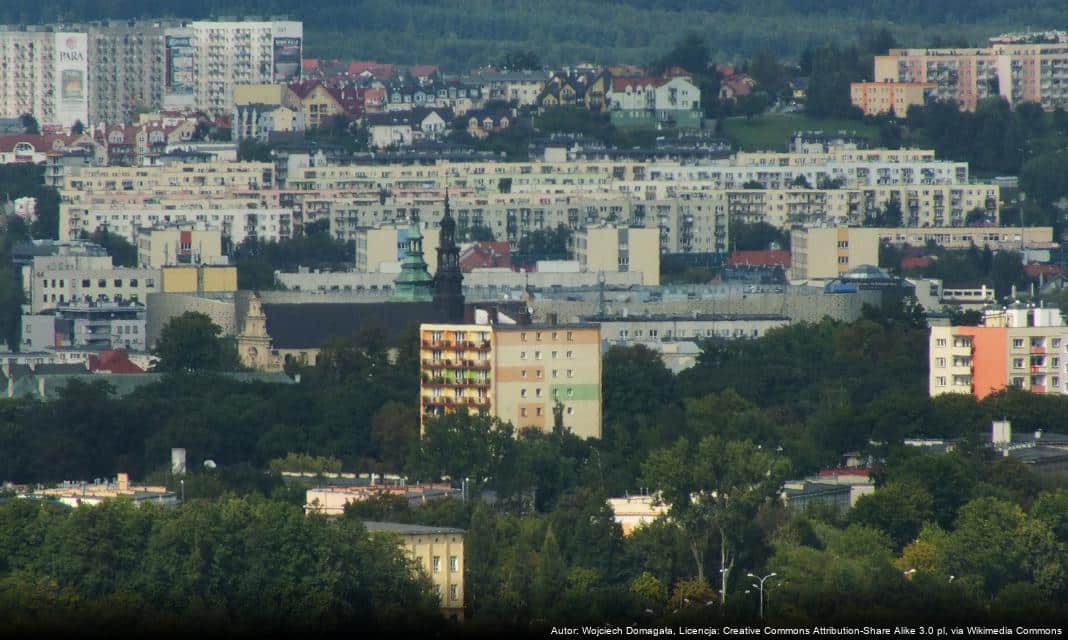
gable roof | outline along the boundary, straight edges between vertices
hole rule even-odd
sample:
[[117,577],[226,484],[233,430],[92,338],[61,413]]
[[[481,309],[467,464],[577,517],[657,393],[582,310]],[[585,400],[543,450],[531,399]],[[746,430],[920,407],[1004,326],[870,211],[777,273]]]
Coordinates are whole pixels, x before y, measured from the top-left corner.
[[275,349],[319,348],[333,337],[349,337],[366,328],[382,329],[391,341],[401,337],[410,325],[426,322],[442,322],[446,320],[445,315],[433,302],[406,303],[402,302],[377,302],[373,303],[263,303],[262,308],[266,318],[267,331]]
[[620,92],[625,91],[629,87],[639,89],[644,89],[650,87],[656,87],[663,83],[663,79],[649,76],[640,76],[636,77],[613,78],[612,83],[612,90]]

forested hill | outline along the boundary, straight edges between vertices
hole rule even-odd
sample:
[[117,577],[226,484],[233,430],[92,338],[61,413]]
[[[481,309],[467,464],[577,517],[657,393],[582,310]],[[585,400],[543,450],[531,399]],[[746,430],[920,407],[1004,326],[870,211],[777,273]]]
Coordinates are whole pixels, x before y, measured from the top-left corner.
[[496,60],[507,49],[535,50],[547,64],[567,61],[646,62],[665,51],[687,30],[707,36],[717,60],[728,61],[766,48],[786,56],[796,56],[803,47],[836,39],[851,39],[854,34],[873,27],[889,27],[901,44],[919,46],[934,44],[978,44],[987,37],[1007,30],[1068,28],[1068,4],[1062,0],[756,0],[408,0],[322,0],[312,3],[296,0],[7,0],[0,1],[0,23],[6,24],[170,16],[197,18],[247,16],[284,16],[305,21],[307,57],[354,57],[396,62],[434,62],[454,68]]

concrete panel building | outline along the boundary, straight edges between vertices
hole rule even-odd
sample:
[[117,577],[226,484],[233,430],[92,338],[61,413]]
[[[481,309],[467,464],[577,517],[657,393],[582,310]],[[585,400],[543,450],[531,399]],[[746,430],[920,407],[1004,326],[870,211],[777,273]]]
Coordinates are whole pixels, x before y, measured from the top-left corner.
[[446,617],[457,621],[464,619],[464,531],[460,529],[384,522],[367,521],[363,524],[371,535],[386,534],[397,536],[408,553],[416,560],[432,581],[434,590],[440,601],[442,610]]
[[429,417],[457,410],[483,411],[513,424],[518,431],[529,427],[549,432],[554,426],[554,405],[561,404],[563,424],[581,438],[601,438],[601,379],[600,330],[597,325],[528,325],[479,324],[449,325],[424,324],[420,326],[421,346],[421,425]]
[[[408,239],[411,227],[409,224],[392,224],[356,230],[355,238],[356,271],[363,273],[399,273],[401,263],[407,254]],[[436,225],[424,224],[420,230],[424,247],[429,247],[423,254],[423,258],[427,265],[428,272],[432,275],[437,271],[437,253],[435,248],[439,246],[440,231]]]
[[1068,328],[1064,324],[1059,310],[1040,308],[1013,308],[986,312],[980,326],[950,326],[947,320],[932,319],[929,343],[929,392],[932,397],[947,393],[969,393],[980,399],[1010,386],[1035,393],[1054,394],[1068,394]]
[[916,106],[922,108],[937,85],[933,83],[913,82],[859,82],[850,84],[852,104],[862,110],[866,116],[875,116],[885,114],[890,114],[900,117],[906,117],[909,107]]
[[[659,286],[660,260],[660,228],[621,227],[606,225],[607,226],[587,227],[577,232],[574,238],[574,255],[583,271],[594,272],[636,272],[641,274],[643,286]],[[722,232],[726,233],[726,223]]]
[[144,268],[160,268],[164,266],[187,264],[216,264],[226,261],[222,249],[222,232],[220,228],[210,229],[189,224],[135,229],[133,245],[137,248],[138,265]]

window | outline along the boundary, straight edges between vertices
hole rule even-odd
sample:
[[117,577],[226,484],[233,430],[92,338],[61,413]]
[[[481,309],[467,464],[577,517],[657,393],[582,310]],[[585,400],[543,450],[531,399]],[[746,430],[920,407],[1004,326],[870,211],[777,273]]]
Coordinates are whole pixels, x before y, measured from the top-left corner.
[[522,369],[521,372],[521,376],[519,376],[523,379],[526,379],[527,375],[527,371],[524,369]]
[[540,369],[536,371],[536,378],[540,379],[543,377],[542,372]]
[[541,407],[537,407],[536,410],[536,414],[537,416],[541,416],[542,414],[542,409]]
[[442,593],[442,588],[440,584],[435,584],[434,586],[435,590],[435,594],[440,598]]
[[838,259],[838,263],[841,264],[848,264],[849,260],[848,256],[839,256]]
[[574,393],[573,392],[573,388],[568,387],[567,392],[568,397],[573,397]]
[[946,339],[942,338],[938,338],[937,340],[936,338],[936,346],[939,347],[945,347],[947,343]]
[[848,248],[849,244],[848,241],[838,241],[837,244],[838,248]]
[[441,556],[432,556],[432,572],[436,573],[441,571]]
[[84,279],[81,281],[81,285],[83,288],[87,288],[91,286],[91,281],[88,279]]
[[1052,387],[1059,387],[1060,381],[1058,376],[1052,376],[1051,379],[1051,383],[1050,383]]
[[567,377],[569,378],[573,378],[574,376],[574,372],[572,369],[568,369],[566,372]]
[[1024,383],[1024,378],[1022,377],[1014,377],[1012,380],[1012,384],[1013,386],[1018,388],[1022,388]]
[[525,408],[521,408],[520,410],[520,414],[522,417],[526,417],[527,415],[527,409]]
[[936,358],[935,361],[935,366],[939,368],[944,368],[946,364],[946,362],[945,358]]
[[129,285],[129,286],[134,287],[140,286],[138,285],[139,281],[136,279],[131,279]]
[[1021,338],[1014,338],[1013,341],[1013,345],[1012,343],[1013,348],[1022,348],[1024,345],[1024,340]]
[[542,333],[540,332],[536,332],[536,339],[537,341],[541,341],[542,339]]
[[574,339],[573,337],[573,333],[572,331],[568,331],[567,334],[567,339],[568,341],[572,341]]
[[551,335],[553,341],[557,341],[558,339],[558,332],[554,331]]
[[522,332],[520,333],[521,339],[521,341],[526,341],[527,337],[527,336],[526,332]]
[[573,407],[569,407],[571,406],[567,407],[567,414],[569,415],[573,415],[574,411]]
[[535,351],[534,354],[534,356],[536,360],[540,360],[542,359],[542,355],[540,351]]
[[946,378],[943,376],[938,376],[940,377],[936,377],[936,385],[940,387],[942,387],[946,386]]
[[457,584],[450,584],[449,589],[449,598],[452,600],[459,600],[459,588]]
[[1059,367],[1060,363],[1060,361],[1059,357],[1053,357],[1051,360],[1051,366],[1056,367],[1054,368]]
[[558,352],[556,351],[552,351],[551,356],[554,360],[558,358]]
[[535,396],[540,398],[541,396],[542,398],[542,389],[540,388],[536,388],[535,392]]
[[1059,348],[1061,345],[1061,338],[1053,338],[1052,341],[1052,345],[1050,345],[1054,348]]
[[454,572],[459,571],[459,565],[458,556],[452,555],[449,560],[449,571]]
[[154,288],[154,279],[152,278],[146,278],[145,286],[148,288]]
[[117,289],[122,287],[122,280],[120,279],[115,279],[114,281],[114,285]]
[[527,390],[526,388],[522,388],[520,392],[521,399],[522,398],[526,398],[527,396]]
[[97,286],[101,288],[106,288],[107,284],[106,283],[106,279],[98,279],[98,281]]
[[1013,367],[1016,368],[1022,368],[1024,365],[1024,359],[1022,358],[1014,358],[1013,361]]
[[554,369],[552,371],[552,378],[558,378],[558,370]]
[[525,351],[521,351],[520,354],[520,359],[524,360],[527,359],[527,352]]
[[574,355],[573,351],[567,351],[566,356],[567,359],[573,359]]

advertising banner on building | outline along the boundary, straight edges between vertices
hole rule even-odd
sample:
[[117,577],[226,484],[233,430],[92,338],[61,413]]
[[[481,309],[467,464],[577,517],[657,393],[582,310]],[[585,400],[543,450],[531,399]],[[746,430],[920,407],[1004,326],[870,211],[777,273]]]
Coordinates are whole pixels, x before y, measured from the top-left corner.
[[195,53],[192,36],[166,35],[165,40],[165,81],[168,93],[174,95],[194,95],[194,57]]
[[87,124],[88,120],[88,88],[86,84],[88,76],[87,54],[88,48],[86,33],[55,33],[54,75],[55,81],[54,93],[55,99],[54,107],[55,121],[66,127],[70,127],[77,121]]
[[294,37],[276,37],[273,42],[274,46],[273,54],[274,62],[274,83],[289,83],[300,79],[301,63],[301,53],[302,39]]

